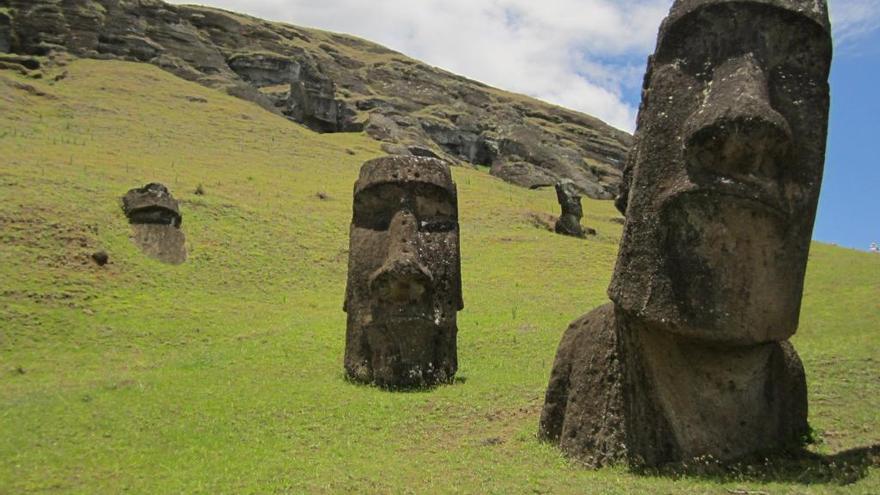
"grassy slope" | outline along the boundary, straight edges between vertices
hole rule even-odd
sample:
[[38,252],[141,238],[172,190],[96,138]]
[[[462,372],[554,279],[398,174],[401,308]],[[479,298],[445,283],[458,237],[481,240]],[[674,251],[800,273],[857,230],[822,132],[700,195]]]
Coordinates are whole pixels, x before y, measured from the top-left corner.
[[[588,472],[566,462],[554,448],[537,443],[534,434],[547,376],[560,334],[570,320],[604,301],[620,230],[611,203],[585,200],[586,223],[601,233],[587,242],[557,236],[530,225],[527,213],[556,211],[553,192],[517,189],[476,170],[455,169],[460,193],[465,309],[460,315],[460,381],[425,393],[390,393],[346,383],[340,370],[345,320],[341,307],[345,276],[351,188],[361,162],[379,153],[375,143],[359,135],[317,135],[236,99],[175,78],[147,65],[80,60],[69,67],[69,77],[53,85],[0,71],[0,433],[0,493],[49,492],[327,492],[393,492],[600,493],[725,493],[738,487],[777,493],[880,493],[880,474],[875,468],[853,486],[839,484],[858,468],[807,464],[794,471],[766,471],[723,478],[636,476],[616,468]],[[880,325],[880,257],[816,244],[811,257],[801,328],[795,340],[810,379],[812,425],[820,432],[819,453],[880,444],[880,352],[873,340]],[[145,259],[130,242],[118,199],[127,189],[153,180],[166,183],[181,201],[191,260],[176,268]],[[100,269],[86,259],[95,249],[107,249],[112,263]],[[206,196],[191,193],[202,182]],[[765,482],[766,476],[798,480]]]

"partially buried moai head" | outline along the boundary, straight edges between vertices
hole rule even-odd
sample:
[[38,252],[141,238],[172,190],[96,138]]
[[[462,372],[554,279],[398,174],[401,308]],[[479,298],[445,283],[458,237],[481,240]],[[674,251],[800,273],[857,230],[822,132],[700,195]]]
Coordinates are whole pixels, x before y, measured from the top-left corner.
[[129,190],[123,197],[123,210],[129,222],[132,226],[134,243],[147,255],[164,262],[175,264],[183,263],[187,258],[186,239],[181,229],[182,219],[178,202],[164,185],[157,183],[151,183],[142,187]]
[[129,190],[123,198],[123,209],[131,224],[147,224],[170,225],[176,227],[180,227],[182,220],[177,200],[173,198],[167,187],[158,183],[149,183],[143,187]]
[[581,202],[581,197],[573,181],[569,179],[562,179],[555,184],[557,198],[561,208],[561,214],[554,227],[555,232],[576,237],[584,237],[584,231],[580,224],[583,213]]
[[457,369],[456,344],[456,312],[462,309],[457,194],[448,166],[440,160],[419,157],[395,156],[368,161],[362,167],[354,192],[353,216],[350,232],[349,272],[344,308],[348,315],[345,364],[346,372],[351,379],[391,388],[431,385],[451,381]]
[[620,308],[663,330],[707,341],[743,345],[789,338],[796,331],[806,263],[823,170],[829,101],[828,77],[832,51],[826,4],[820,0],[678,0],[661,28],[656,51],[650,59],[637,126],[636,145],[632,151],[626,226],[609,295]]

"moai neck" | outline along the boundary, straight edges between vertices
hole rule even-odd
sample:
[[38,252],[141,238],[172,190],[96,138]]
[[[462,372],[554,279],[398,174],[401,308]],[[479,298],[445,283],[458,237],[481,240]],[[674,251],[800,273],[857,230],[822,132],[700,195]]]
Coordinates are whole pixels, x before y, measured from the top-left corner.
[[[683,461],[698,455],[709,455],[719,460],[729,460],[777,447],[767,444],[768,439],[778,439],[780,431],[792,430],[788,437],[797,437],[803,432],[802,424],[789,418],[801,417],[793,413],[798,409],[806,418],[806,392],[799,360],[788,342],[772,342],[748,346],[725,346],[693,340],[642,324],[639,320],[627,319],[625,331],[636,348],[644,374],[650,382],[647,388],[656,411],[663,415]],[[794,444],[799,438],[788,438]],[[788,365],[794,359],[797,366]]]

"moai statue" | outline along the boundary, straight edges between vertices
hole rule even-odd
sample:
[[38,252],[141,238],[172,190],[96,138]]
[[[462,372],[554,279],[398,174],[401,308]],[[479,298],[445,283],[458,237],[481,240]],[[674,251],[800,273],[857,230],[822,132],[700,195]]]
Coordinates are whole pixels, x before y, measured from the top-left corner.
[[555,184],[557,198],[561,208],[561,214],[554,227],[555,232],[560,234],[583,238],[585,235],[584,231],[580,223],[583,213],[581,202],[581,197],[576,188],[574,182],[569,179],[562,179]]
[[179,264],[185,261],[187,256],[184,235],[180,228],[182,221],[178,203],[164,185],[156,183],[150,183],[143,187],[129,190],[123,198],[123,210],[133,228],[133,241],[147,255],[164,262],[174,264]]
[[626,222],[609,294],[612,302],[572,322],[560,343],[545,399],[538,435],[592,466],[624,461],[631,465],[655,465],[708,455],[723,462],[798,445],[808,433],[806,384],[802,364],[788,340],[797,330],[805,269],[823,169],[829,102],[828,78],[832,47],[825,0],[677,0],[661,27],[656,51],[649,61],[633,150],[630,157]]
[[463,308],[461,286],[457,192],[447,165],[438,159],[408,156],[389,156],[368,161],[362,167],[354,189],[353,217],[350,229],[349,267],[344,309],[347,313],[347,328],[344,366],[349,379],[388,388],[411,388],[451,382],[457,369],[456,313]]

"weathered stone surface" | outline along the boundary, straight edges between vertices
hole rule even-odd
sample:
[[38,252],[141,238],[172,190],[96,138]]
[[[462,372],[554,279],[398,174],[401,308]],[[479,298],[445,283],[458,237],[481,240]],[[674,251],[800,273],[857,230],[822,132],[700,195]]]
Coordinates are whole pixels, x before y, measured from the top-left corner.
[[12,42],[11,37],[11,19],[6,13],[0,12],[0,52],[10,52]]
[[132,226],[134,243],[147,255],[164,262],[175,264],[183,263],[186,259],[185,236],[180,229],[182,221],[178,203],[164,185],[156,183],[150,183],[143,187],[129,190],[123,197],[123,210]]
[[138,224],[150,224],[171,225],[179,228],[182,221],[178,203],[164,185],[157,183],[150,183],[143,187],[129,190],[123,197],[123,210],[130,222]]
[[614,301],[574,322],[564,336],[555,361],[540,426],[540,437],[559,443],[564,451],[594,466],[620,460],[633,465],[654,465],[708,455],[724,461],[799,444],[808,432],[806,386],[803,367],[787,339],[796,332],[808,251],[823,169],[829,100],[827,81],[831,58],[831,43],[825,3],[811,0],[765,0],[746,3],[722,0],[678,0],[661,28],[656,51],[649,64],[635,139],[625,175],[631,180],[621,201],[627,216],[609,296]]
[[364,163],[354,190],[353,218],[350,231],[349,268],[344,309],[347,313],[346,347],[344,361],[345,370],[350,379],[387,388],[403,388],[435,385],[452,381],[457,369],[457,336],[456,313],[463,308],[461,289],[457,199],[456,188],[447,165],[442,161],[430,158],[396,156],[372,160]]
[[555,187],[557,198],[561,208],[561,214],[555,225],[554,229],[556,233],[577,237],[585,237],[585,232],[580,223],[583,213],[581,202],[581,198],[573,182],[566,179],[556,183]]
[[661,464],[709,455],[720,460],[730,460],[761,452],[767,452],[800,444],[807,431],[807,407],[806,384],[802,364],[788,341],[768,342],[754,346],[718,347],[687,339],[662,330],[650,329],[612,304],[607,304],[573,322],[564,335],[560,344],[547,390],[539,431],[541,438],[558,444],[562,450],[590,466],[596,467],[621,462],[636,466]]
[[322,132],[355,132],[363,130],[363,124],[355,121],[357,115],[356,111],[348,107],[345,102],[336,98],[336,90],[335,83],[319,71],[313,64],[294,62],[292,66],[290,81],[290,96],[288,100],[289,115],[296,120],[305,124],[315,130]]
[[186,261],[187,253],[185,243],[185,236],[181,229],[169,225],[151,224],[132,224],[133,234],[133,241],[142,251],[147,256],[169,264],[180,264]]
[[106,265],[109,261],[109,256],[107,252],[103,250],[100,250],[92,253],[91,258],[97,265],[102,266]]
[[228,65],[236,74],[249,83],[260,88],[268,86],[290,84],[295,63],[292,59],[274,54],[256,54],[236,54],[228,59]]
[[556,177],[545,170],[528,162],[522,161],[506,162],[508,161],[499,161],[494,164],[491,169],[491,174],[513,184],[532,189],[551,186],[556,182]]
[[366,131],[369,135],[403,154],[433,154],[453,163],[463,162],[489,166],[503,178],[521,186],[551,185],[563,177],[573,180],[581,193],[594,198],[611,198],[618,189],[624,158],[632,137],[591,117],[490,87],[411,60],[398,53],[354,37],[264,21],[216,9],[142,0],[0,0],[0,7],[8,9],[9,15],[0,12],[0,52],[6,44],[12,52],[27,55],[44,55],[54,51],[66,51],[76,56],[148,62],[175,74],[250,101],[321,132]]

